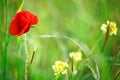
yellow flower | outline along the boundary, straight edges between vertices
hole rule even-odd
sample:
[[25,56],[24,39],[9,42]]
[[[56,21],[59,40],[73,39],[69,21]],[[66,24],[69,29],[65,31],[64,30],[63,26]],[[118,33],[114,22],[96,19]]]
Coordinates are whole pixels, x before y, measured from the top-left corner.
[[72,52],[69,54],[70,58],[71,58],[76,62],[80,61],[82,58],[82,54],[79,50],[79,52]]
[[65,62],[60,61],[56,61],[54,65],[52,67],[53,70],[55,75],[63,74],[63,75],[67,73],[68,64]]
[[101,29],[105,35],[107,33],[107,29],[109,25],[109,34],[110,36],[114,34],[115,35],[117,35],[117,30],[116,23],[111,21],[112,22],[108,21],[107,20],[107,24],[102,24]]
[[106,24],[102,24],[101,29],[105,35],[107,32],[107,25]]

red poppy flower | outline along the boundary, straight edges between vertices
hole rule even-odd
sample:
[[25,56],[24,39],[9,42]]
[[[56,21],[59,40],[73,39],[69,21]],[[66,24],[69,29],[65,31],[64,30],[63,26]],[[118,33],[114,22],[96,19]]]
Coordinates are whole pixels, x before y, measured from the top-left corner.
[[38,23],[38,19],[37,16],[36,16],[33,14],[27,11],[24,11],[20,12],[16,13],[16,14],[13,19],[10,25],[9,31],[12,36],[18,35],[19,36],[29,31],[32,26],[33,25]]

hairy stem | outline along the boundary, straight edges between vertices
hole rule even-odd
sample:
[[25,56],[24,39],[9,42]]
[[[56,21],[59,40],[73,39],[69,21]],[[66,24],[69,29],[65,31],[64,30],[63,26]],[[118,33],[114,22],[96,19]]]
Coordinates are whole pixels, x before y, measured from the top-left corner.
[[25,80],[28,80],[28,61],[29,59],[27,46],[27,35],[25,33],[24,40],[25,52],[26,53],[25,62]]

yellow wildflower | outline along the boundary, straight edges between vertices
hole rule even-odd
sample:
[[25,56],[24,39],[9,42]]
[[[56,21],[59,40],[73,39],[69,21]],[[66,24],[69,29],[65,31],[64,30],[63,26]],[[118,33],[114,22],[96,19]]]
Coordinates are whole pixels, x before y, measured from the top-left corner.
[[63,74],[63,75],[67,73],[68,64],[65,62],[60,61],[56,61],[55,63],[56,64],[52,66],[53,70],[55,75]]
[[116,23],[111,21],[112,22],[108,21],[107,20],[107,24],[102,24],[101,29],[105,35],[107,33],[107,29],[109,25],[109,33],[110,37],[112,34],[117,35],[117,30]]
[[71,58],[76,62],[80,61],[82,58],[82,54],[79,50],[79,52],[72,52],[69,54],[70,58]]

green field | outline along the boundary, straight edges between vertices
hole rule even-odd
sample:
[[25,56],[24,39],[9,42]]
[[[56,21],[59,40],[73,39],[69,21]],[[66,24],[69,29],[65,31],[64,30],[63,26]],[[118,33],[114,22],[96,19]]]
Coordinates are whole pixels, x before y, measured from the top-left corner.
[[[120,47],[120,0],[0,0],[0,80],[120,80],[120,51],[119,53]],[[24,10],[28,11],[33,14],[37,16],[39,20],[38,23],[31,27],[29,31],[25,33],[20,36],[12,36],[9,31],[11,23],[15,15],[20,12],[24,11]],[[53,67],[56,61],[60,61],[65,62],[69,65],[66,68],[66,74],[60,73],[56,76]],[[79,55],[70,57],[70,52],[77,53],[81,53],[81,58],[78,62],[73,59],[79,58]],[[101,25],[106,24],[107,26],[105,34],[101,29]],[[28,66],[26,66],[26,62],[28,59]],[[25,73],[26,69],[28,72],[28,74]],[[22,24],[21,21],[17,23]],[[115,34],[115,28],[117,32]],[[111,31],[112,35],[109,34]],[[107,25],[107,20],[109,22]],[[32,64],[31,62],[32,59]]]

